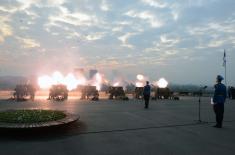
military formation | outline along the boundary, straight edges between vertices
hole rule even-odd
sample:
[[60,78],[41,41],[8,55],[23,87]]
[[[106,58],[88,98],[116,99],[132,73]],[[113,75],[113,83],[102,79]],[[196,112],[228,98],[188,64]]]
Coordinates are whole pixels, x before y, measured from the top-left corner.
[[[33,85],[29,84],[24,84],[26,85],[17,85],[13,94],[13,99],[17,101],[25,101],[29,99],[34,101],[36,89]],[[69,91],[66,85],[60,84],[55,84],[57,85],[52,85],[50,89],[49,88],[49,93],[48,100],[55,100],[60,101],[67,100]],[[96,87],[96,86],[85,85],[83,86],[79,86],[78,85],[77,90],[81,92],[81,96],[80,99],[83,100],[89,100],[98,101],[99,99],[99,92]],[[116,99],[123,100],[127,100],[129,99],[123,87],[119,86],[109,86],[107,92],[106,90],[106,94],[110,97],[107,98],[111,100]],[[151,90],[152,94],[151,98],[156,100],[157,99],[172,99],[174,98],[173,93],[169,88],[161,88],[153,87]],[[143,99],[144,87],[136,87],[133,93],[133,98],[139,99]]]
[[[22,85],[16,85],[14,93],[12,98],[17,101],[21,101],[34,100],[35,96],[36,89],[33,85],[29,84],[24,84]],[[151,85],[150,88],[150,94],[149,99],[156,100],[168,99],[175,100],[179,100],[179,97],[175,95],[175,93],[169,88],[168,87],[164,88],[160,88],[156,86]],[[55,84],[57,85],[52,85],[50,89],[49,88],[49,93],[48,100],[52,100],[63,101],[68,99],[69,91],[66,85],[60,84]],[[80,99],[83,100],[89,100],[98,101],[99,99],[99,92],[96,87],[96,86],[85,85],[83,86],[78,86],[76,90],[81,92],[81,96]],[[107,90],[106,91],[107,96],[108,94],[108,99],[112,100],[114,99],[123,100],[127,100],[129,99],[123,87],[119,86],[109,86]],[[144,87],[135,87],[135,88],[132,92],[133,98],[138,99],[144,99]],[[228,90],[228,97],[232,99],[235,99],[235,88],[233,87],[229,87]]]
[[[224,108],[224,104],[227,97],[231,99],[235,99],[235,87],[228,87],[228,91],[226,87],[222,82],[223,78],[220,74],[216,78],[217,82],[214,87],[215,91],[212,100],[213,107],[216,117],[216,124],[214,127],[218,128],[222,128],[223,122]],[[133,94],[133,98],[140,99],[144,99],[145,107],[147,110],[149,107],[149,100],[152,99],[156,100],[159,99],[168,99],[179,100],[179,97],[174,95],[174,92],[169,89],[168,87],[164,88],[160,88],[155,86],[151,86],[147,80],[145,87],[135,87]],[[19,101],[34,100],[36,90],[34,86],[30,84],[26,84],[22,85],[16,85],[15,90],[13,94],[13,100]],[[49,91],[49,95],[48,100],[52,100],[63,101],[68,99],[68,95],[69,91],[66,85],[60,84],[52,85]],[[88,86],[78,86],[77,90],[81,91],[81,100],[88,100],[99,101],[99,92],[95,86],[86,85]],[[124,88],[120,86],[110,86],[106,92],[108,95],[110,100],[116,99],[125,100],[129,99],[125,92]],[[201,95],[203,94],[198,94]]]

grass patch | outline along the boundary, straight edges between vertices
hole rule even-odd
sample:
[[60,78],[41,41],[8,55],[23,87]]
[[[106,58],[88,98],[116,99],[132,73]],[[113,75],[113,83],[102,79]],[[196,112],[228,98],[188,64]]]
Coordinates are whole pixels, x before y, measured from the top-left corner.
[[7,123],[36,123],[54,121],[59,120],[65,118],[66,115],[62,112],[61,111],[45,110],[12,110],[8,111],[0,112],[0,122]]

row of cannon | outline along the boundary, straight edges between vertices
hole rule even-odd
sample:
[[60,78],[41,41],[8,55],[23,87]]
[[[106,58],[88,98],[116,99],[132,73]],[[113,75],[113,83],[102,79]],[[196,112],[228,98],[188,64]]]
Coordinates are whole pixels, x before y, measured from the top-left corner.
[[[14,92],[13,97],[15,100],[20,101],[28,99],[34,100],[34,98],[36,90],[32,85],[17,85]],[[68,94],[69,92],[66,86],[62,84],[52,85],[49,91],[49,95],[48,100],[67,100],[68,98]],[[97,86],[78,86],[77,91],[81,91],[81,98],[79,99],[86,100],[92,100],[96,101],[99,100],[99,92],[96,87]],[[172,99],[176,100],[180,99],[178,97],[173,95],[174,93],[168,88],[159,88],[155,87],[157,88],[152,88],[151,98],[156,100],[157,99]],[[108,94],[110,100],[115,99],[127,100],[129,99],[125,92],[123,87],[118,86],[118,87],[111,86],[107,89],[106,94]],[[133,93],[134,98],[139,99],[143,99],[143,95],[144,87],[136,87]]]

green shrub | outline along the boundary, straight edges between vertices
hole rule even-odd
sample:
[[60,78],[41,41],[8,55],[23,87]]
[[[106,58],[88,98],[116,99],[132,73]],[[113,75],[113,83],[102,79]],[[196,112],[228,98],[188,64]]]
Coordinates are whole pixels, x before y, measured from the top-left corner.
[[3,123],[36,123],[54,121],[59,120],[65,118],[66,115],[62,112],[61,111],[45,110],[10,110],[8,111],[0,112],[0,122]]

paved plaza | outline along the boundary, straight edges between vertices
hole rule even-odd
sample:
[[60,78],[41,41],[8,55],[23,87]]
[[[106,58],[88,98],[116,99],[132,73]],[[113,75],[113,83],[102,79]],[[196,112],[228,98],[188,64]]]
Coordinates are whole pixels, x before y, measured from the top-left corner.
[[197,123],[198,117],[198,97],[181,97],[181,101],[164,100],[150,101],[150,109],[144,109],[143,101],[132,99],[128,101],[102,99],[98,102],[88,101],[83,101],[76,99],[70,99],[64,102],[49,101],[44,99],[37,99],[33,102],[18,102],[0,99],[0,110],[13,109],[54,109],[61,110],[80,115],[80,120],[77,122],[64,127],[31,131],[14,131],[16,130],[1,131],[0,136],[0,155],[22,154],[38,154],[63,155],[67,154],[72,155],[79,154],[84,155],[89,154],[93,155],[114,154],[120,155],[131,154],[137,155],[158,154],[193,154],[197,155],[210,154],[235,154],[235,101],[229,100],[225,107],[224,128],[220,129],[211,127],[215,124],[214,116],[209,97],[203,97],[201,107],[201,119],[204,123]]

